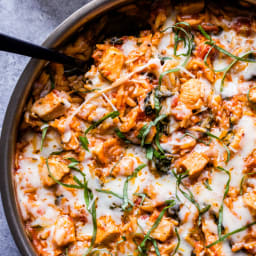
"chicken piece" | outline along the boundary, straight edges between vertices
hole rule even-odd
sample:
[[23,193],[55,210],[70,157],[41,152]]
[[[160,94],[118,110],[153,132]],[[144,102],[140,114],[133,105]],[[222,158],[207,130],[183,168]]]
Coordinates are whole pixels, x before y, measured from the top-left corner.
[[159,224],[156,229],[151,232],[151,237],[162,242],[166,241],[173,233],[173,226],[174,226],[170,219],[164,217]]
[[193,175],[197,174],[203,170],[203,169],[207,164],[209,160],[206,156],[195,151],[194,151],[190,153],[184,156],[184,157],[181,161],[181,165],[187,169],[189,173],[189,175]]
[[110,243],[115,242],[120,235],[120,231],[119,227],[118,227],[110,216],[103,216],[98,219],[97,224],[98,230],[95,243],[108,246]]
[[114,177],[119,176],[128,176],[132,174],[134,170],[134,159],[131,157],[123,157],[121,160],[112,171],[112,173],[111,173]]
[[201,81],[197,79],[190,79],[190,80],[181,85],[181,89],[180,96],[179,98],[181,102],[185,104],[186,106],[187,107],[191,109],[199,109],[202,105],[203,104],[202,97],[202,89],[203,85]]
[[107,164],[114,160],[119,156],[120,156],[122,152],[122,148],[120,147],[119,142],[117,138],[110,138],[106,140],[107,141],[97,143],[91,151],[97,158],[97,160],[103,164]]
[[250,169],[253,170],[251,169],[256,168],[256,149],[254,149],[248,157],[246,161],[246,167],[249,171]]
[[251,208],[255,210],[256,210],[256,193],[252,192],[247,192],[249,193],[245,193],[243,196],[243,200],[246,205]]
[[99,104],[98,102],[94,102],[94,101],[91,103],[87,103],[89,104],[83,105],[80,109],[80,110],[77,115],[80,118],[84,120],[88,120],[88,115],[89,117],[91,113],[96,110]]
[[250,90],[248,97],[249,101],[252,103],[256,103],[256,88],[255,87],[251,89]]
[[140,108],[138,107],[134,107],[136,108],[132,108],[126,116],[122,118],[122,122],[119,127],[121,131],[125,133],[125,132],[129,132],[131,129],[135,127],[138,122],[136,121],[138,117],[141,112]]
[[236,133],[231,143],[230,143],[229,147],[233,152],[237,152],[241,147],[241,141],[245,133],[243,128],[240,128]]
[[31,111],[34,115],[35,114],[45,121],[49,121],[59,117],[63,115],[69,106],[67,99],[62,95],[66,95],[64,93],[60,93],[56,91],[54,91],[50,92],[50,93],[34,102],[33,107],[32,105]]
[[53,234],[53,239],[56,244],[56,245],[60,247],[65,246],[70,243],[75,241],[76,240],[75,235],[75,228],[73,223],[70,217],[68,216],[62,216],[57,219],[57,224],[56,222]]
[[[64,175],[68,174],[71,171],[63,161],[60,156],[52,156],[52,157],[48,159],[48,165],[50,170],[52,174],[55,179],[60,180],[62,179]],[[44,186],[51,186],[57,183],[49,176],[49,174],[48,169],[46,163],[39,169],[41,179]]]
[[114,81],[120,77],[120,73],[123,66],[124,62],[125,59],[123,54],[121,51],[114,47],[111,47],[107,49],[103,56],[101,64],[99,66],[99,70],[102,75],[103,76],[107,79],[113,82]]
[[[202,230],[205,236],[206,242],[208,245],[212,243],[218,239],[217,232],[217,226],[213,219],[209,218],[202,220]],[[206,255],[213,256],[217,255],[221,256],[225,256],[221,243],[217,243],[217,244],[213,246],[208,249],[208,254]]]

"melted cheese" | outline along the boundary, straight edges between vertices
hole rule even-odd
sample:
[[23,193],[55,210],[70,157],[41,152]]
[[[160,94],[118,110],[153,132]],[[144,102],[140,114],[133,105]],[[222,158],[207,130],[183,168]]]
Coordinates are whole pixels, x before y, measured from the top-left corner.
[[244,135],[240,143],[241,148],[236,154],[229,162],[227,166],[227,169],[231,170],[231,181],[230,185],[232,186],[239,187],[240,183],[241,180],[243,176],[244,162],[245,158],[252,152],[256,145],[256,134],[255,132],[256,128],[255,119],[249,116],[243,116],[236,127],[237,129],[242,128],[244,131]]
[[[83,255],[86,251],[93,232],[93,221],[91,215],[86,206],[83,189],[70,189],[57,184],[51,187],[44,186],[40,178],[40,167],[52,152],[62,149],[62,143],[70,143],[73,135],[77,137],[82,134],[89,124],[76,118],[80,124],[73,123],[74,117],[84,110],[94,109],[90,115],[90,122],[97,121],[108,113],[109,109],[120,110],[122,121],[132,105],[123,110],[124,101],[119,106],[117,97],[133,97],[138,103],[139,108],[143,113],[145,96],[156,87],[158,83],[150,83],[146,72],[153,72],[158,79],[164,69],[158,56],[167,56],[176,60],[179,71],[176,78],[178,87],[192,78],[201,81],[201,98],[203,106],[199,109],[205,113],[209,109],[213,108],[211,112],[217,115],[219,110],[214,98],[227,98],[246,94],[252,83],[247,81],[255,74],[255,63],[249,63],[239,70],[231,69],[221,93],[221,76],[217,75],[212,81],[200,70],[181,66],[187,56],[174,56],[173,41],[173,32],[171,28],[160,34],[159,41],[155,45],[150,40],[147,47],[151,47],[150,58],[144,53],[134,61],[129,59],[129,55],[138,54],[139,46],[137,38],[127,37],[119,48],[125,56],[126,61],[121,71],[120,78],[112,83],[103,79],[96,65],[85,75],[98,90],[85,96],[84,102],[80,105],[71,103],[67,100],[63,103],[71,109],[63,122],[64,131],[61,135],[51,129],[47,133],[41,153],[41,134],[32,131],[25,133],[22,139],[25,145],[19,153],[18,166],[14,176],[15,180],[18,200],[23,218],[31,227],[42,226],[49,235],[45,240],[47,255],[54,255],[53,231],[58,218],[63,215],[69,215],[75,222],[76,235],[79,241],[70,246],[71,255]],[[194,132],[199,135],[198,127],[204,119],[199,112],[195,114],[183,104],[180,111],[192,118],[188,120],[176,120],[172,112],[180,93],[180,89],[174,90],[175,96],[162,99],[162,108],[160,113],[168,115],[169,119],[168,130],[164,136],[160,138],[160,144],[165,151],[174,155],[172,166],[179,173],[183,167],[179,163],[185,155],[192,151],[209,156],[209,162],[198,175],[184,180],[184,182],[193,195],[200,208],[210,205],[210,211],[202,216],[203,226],[213,234],[217,234],[217,225],[211,215],[218,216],[228,178],[227,173],[217,170],[214,166],[222,166],[231,172],[231,179],[230,188],[238,190],[244,173],[246,157],[255,149],[256,141],[256,126],[255,119],[249,114],[244,114],[235,126],[235,130],[242,128],[244,132],[239,149],[231,156],[231,160],[226,164],[224,158],[226,151],[221,142],[214,139],[206,146],[198,140],[184,134],[190,125],[190,121],[195,122]],[[179,220],[176,225],[181,239],[178,253],[185,256],[190,256],[193,250],[191,234],[197,229],[198,209],[176,186],[177,181],[171,171],[164,173],[157,172],[152,163],[147,160],[145,148],[117,141],[117,145],[123,150],[121,154],[133,158],[134,169],[144,162],[147,166],[138,172],[137,177],[129,180],[128,185],[128,197],[136,206],[134,193],[146,193],[148,198],[153,204],[153,212],[140,211],[138,207],[134,211],[139,224],[144,231],[148,230],[150,217],[158,212],[167,200],[175,199],[180,206],[178,214]],[[115,178],[108,176],[111,164],[118,164],[113,161],[110,165],[101,162],[95,155],[94,150],[100,143],[104,144],[107,139],[116,137],[111,129],[117,124],[116,120],[108,119],[104,122],[108,128],[106,134],[92,133],[89,139],[90,153],[80,147],[72,152],[80,161],[80,167],[86,178],[88,187],[92,192],[93,196],[89,208],[96,202],[96,212],[97,218],[110,217],[115,225],[122,231],[127,222],[129,213],[124,213],[121,208],[123,200],[113,195],[99,192],[99,189],[111,191],[123,197],[124,184],[127,180],[126,174],[121,171]],[[244,203],[241,195],[225,201],[223,213],[223,224],[225,232],[230,232],[249,223],[254,220],[252,213]],[[224,31],[217,36],[213,36],[214,40],[221,43],[225,49],[232,52],[243,46],[245,51],[250,45],[254,46],[256,42],[238,35],[233,31]],[[137,123],[126,136],[137,136],[139,126],[151,121],[149,116],[142,120],[143,115],[139,113],[135,119]],[[125,241],[125,245],[117,256],[134,254],[136,250],[136,244]],[[230,59],[224,58],[215,58],[213,65],[216,70],[225,67],[230,63]],[[237,255],[242,256],[247,254],[241,253],[233,253],[228,241],[224,241],[221,246],[224,254],[230,256]],[[177,14],[173,10],[162,27],[164,29],[175,24]],[[222,126],[221,117],[218,116],[219,127],[212,128],[210,132],[219,137],[222,133],[226,124]],[[234,242],[241,242],[249,232],[246,230],[229,238]],[[163,87],[173,93],[168,75],[163,81]],[[248,178],[249,191],[254,191],[256,186],[255,178]],[[83,176],[75,170],[70,170],[71,174],[76,176],[79,180],[83,181]],[[186,52],[181,42],[177,54]],[[208,179],[211,190],[207,189],[202,182]],[[123,95],[118,95],[120,86],[124,88]],[[110,149],[102,152],[107,155],[114,153]],[[168,241],[178,241],[174,234]],[[124,169],[129,165],[125,162],[120,165]],[[137,225],[136,233],[143,233]],[[189,92],[187,97],[192,97],[194,92]],[[244,113],[249,112],[246,105]],[[56,235],[62,237],[63,231]],[[191,146],[181,148],[186,144]]]
[[252,79],[255,75],[256,77],[256,63],[248,63],[247,66],[243,72],[243,76],[245,80],[249,80]]
[[213,190],[209,190],[201,183],[196,184],[193,188],[194,196],[195,196],[197,201],[202,205],[206,205],[210,204],[213,211],[217,213],[222,202],[224,190],[228,178],[226,174],[222,172],[214,172],[211,177],[210,180],[209,184],[212,189]]
[[133,40],[127,39],[129,40],[125,40],[124,44],[122,45],[122,49],[125,56],[128,56],[129,55],[131,51],[136,50],[137,47],[136,46],[137,44],[135,40]]
[[[244,205],[242,197],[238,197],[236,201],[234,203],[233,201],[232,211],[225,205],[224,204],[223,215],[223,223],[224,227],[228,229],[228,233],[234,230],[244,226],[248,224],[253,220],[250,212],[248,208]],[[241,241],[243,237],[247,234],[247,230],[244,231],[233,235],[232,234],[231,239],[235,242],[237,242]]]

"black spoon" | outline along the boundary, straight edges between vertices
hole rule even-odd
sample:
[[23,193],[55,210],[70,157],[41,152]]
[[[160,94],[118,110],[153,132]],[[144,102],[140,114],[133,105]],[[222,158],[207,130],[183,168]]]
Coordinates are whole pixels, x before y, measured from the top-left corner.
[[87,65],[86,61],[83,61],[69,56],[56,51],[52,49],[50,49],[43,47],[15,38],[0,33],[0,51],[4,51],[14,53],[31,57],[38,59],[41,59],[53,62],[64,64],[66,67],[73,68],[77,69],[77,71],[84,72]]

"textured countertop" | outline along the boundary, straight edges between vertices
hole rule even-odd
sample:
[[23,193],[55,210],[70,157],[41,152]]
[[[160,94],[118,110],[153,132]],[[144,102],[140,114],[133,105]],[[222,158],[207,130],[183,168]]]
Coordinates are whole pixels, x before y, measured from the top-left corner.
[[[24,39],[38,44],[42,43],[56,26],[58,25],[73,12],[91,0],[0,0],[0,33],[4,33]],[[25,66],[29,60],[29,58],[8,53],[0,52],[0,131],[1,129],[5,111],[10,97],[18,79]],[[0,256],[18,256],[20,254],[12,238],[6,221],[2,206],[2,202],[0,202]]]

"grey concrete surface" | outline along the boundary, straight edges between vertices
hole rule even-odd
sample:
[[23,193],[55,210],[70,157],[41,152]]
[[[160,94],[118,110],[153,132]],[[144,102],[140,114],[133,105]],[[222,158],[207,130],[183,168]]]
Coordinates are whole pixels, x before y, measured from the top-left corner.
[[[4,33],[30,41],[39,44],[43,42],[51,31],[73,12],[91,0],[0,0],[0,33]],[[0,132],[1,129],[5,111],[10,97],[18,79],[25,66],[29,60],[29,58],[0,51]],[[8,227],[3,210],[1,199],[0,200],[0,256],[18,256],[20,254],[13,240]]]

